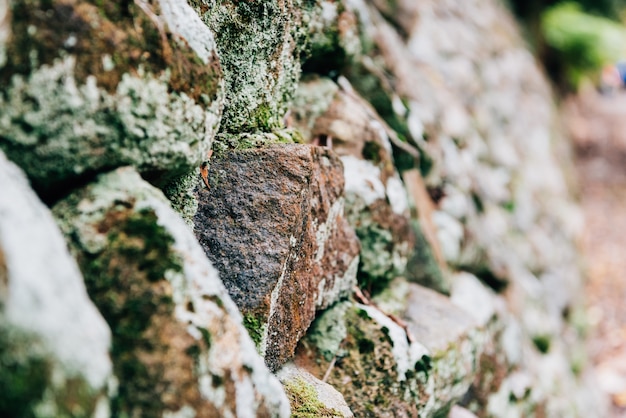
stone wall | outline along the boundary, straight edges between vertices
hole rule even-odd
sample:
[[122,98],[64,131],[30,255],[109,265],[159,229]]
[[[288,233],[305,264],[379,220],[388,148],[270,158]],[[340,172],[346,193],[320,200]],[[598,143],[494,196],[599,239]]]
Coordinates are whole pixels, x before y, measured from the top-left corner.
[[0,415],[14,417],[289,417],[464,417],[602,417],[604,408],[585,367],[581,274],[576,243],[582,220],[572,195],[569,148],[557,122],[551,89],[516,29],[515,21],[498,1],[374,0],[138,0],[121,2],[74,0],[0,0],[0,397]]

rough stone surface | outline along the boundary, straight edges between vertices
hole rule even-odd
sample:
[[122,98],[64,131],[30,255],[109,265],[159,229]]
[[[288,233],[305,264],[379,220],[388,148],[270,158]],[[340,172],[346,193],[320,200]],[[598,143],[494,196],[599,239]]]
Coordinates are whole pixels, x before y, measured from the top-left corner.
[[359,273],[360,284],[370,290],[377,291],[396,276],[405,274],[408,259],[416,241],[408,217],[408,200],[402,183],[394,167],[389,138],[390,129],[375,112],[352,88],[346,79],[341,79],[341,86],[334,86],[332,80],[316,78],[302,83],[295,101],[293,119],[296,126],[302,127],[305,140],[330,147],[341,156],[346,180],[346,214],[350,223],[355,229],[362,245]]
[[108,352],[111,341],[111,334],[107,324],[89,299],[78,267],[68,252],[62,235],[58,229],[50,212],[31,190],[23,172],[0,152],[0,291],[0,416],[97,416],[108,411],[107,392],[112,374],[112,367]]
[[287,363],[276,373],[290,398],[292,410],[292,417],[305,416],[351,418],[354,416],[352,412],[339,392],[330,385],[318,379],[305,370],[296,366],[292,363]]
[[0,97],[0,146],[10,158],[23,168],[38,191],[54,199],[78,178],[85,178],[121,165],[132,165],[160,187],[201,163],[205,158],[218,127],[223,103],[223,82],[212,33],[184,0],[164,0],[150,3],[143,1],[120,3],[107,1],[94,4],[84,1],[60,1],[11,1],[10,35],[2,47],[6,50],[6,58],[0,67],[2,90]]
[[219,271],[228,291],[243,313],[246,324],[271,369],[276,369],[290,357],[298,341],[314,318],[316,310],[325,308],[338,299],[349,294],[356,281],[359,245],[354,233],[344,218],[342,193],[344,186],[341,162],[335,154],[322,148],[305,145],[286,145],[233,152],[212,161],[209,172],[210,189],[198,189],[197,196],[200,206],[194,219],[196,235],[208,256]]
[[242,2],[238,1],[195,0],[190,3],[197,9],[202,18],[215,34],[226,83],[227,95],[223,121],[221,130],[226,133],[255,132],[269,132],[273,129],[282,126],[282,122],[300,75],[300,66],[299,55],[304,47],[306,33],[302,24],[302,17],[305,3],[298,0],[277,1],[279,0]]
[[[386,294],[391,300],[375,300],[379,306],[394,307],[395,312],[383,312],[378,308],[350,302],[343,302],[324,312],[316,321],[298,349],[295,363],[307,369],[318,378],[327,373],[329,382],[341,392],[356,416],[373,417],[437,416],[445,412],[466,393],[477,370],[479,357],[488,336],[467,314],[450,303],[447,298],[433,291],[402,280],[395,280],[391,285],[392,291]],[[414,341],[408,337],[405,329],[388,314],[393,314],[405,320]]]
[[89,293],[111,327],[113,334],[112,354],[115,374],[119,380],[118,394],[111,401],[112,416],[159,416],[163,415],[207,417],[224,416],[289,416],[288,402],[277,379],[269,373],[242,324],[242,319],[219,279],[217,272],[206,258],[189,229],[171,208],[163,194],[148,184],[131,168],[121,168],[99,178],[92,184],[70,195],[54,207],[54,212],[84,275]]

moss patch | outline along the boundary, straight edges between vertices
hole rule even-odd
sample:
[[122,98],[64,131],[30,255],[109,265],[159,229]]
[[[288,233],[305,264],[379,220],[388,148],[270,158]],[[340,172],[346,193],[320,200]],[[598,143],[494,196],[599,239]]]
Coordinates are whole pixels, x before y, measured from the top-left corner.
[[300,0],[290,0],[278,2],[259,0],[242,1],[226,0],[215,2],[204,0],[195,0],[190,2],[196,9],[215,35],[226,82],[227,97],[220,132],[235,134],[243,132],[267,132],[283,125],[282,119],[286,112],[295,90],[300,75],[299,50],[305,41],[301,25],[302,14]]
[[[410,389],[406,387],[404,382],[399,382],[395,359],[392,352],[393,344],[387,332],[368,316],[364,309],[352,308],[345,313],[345,321],[348,332],[338,352],[335,364],[331,371],[328,383],[341,390],[347,403],[356,416],[363,417],[377,417],[396,412],[402,411],[410,416],[418,416],[416,399],[406,403],[402,394],[410,393]],[[322,365],[323,370],[328,365]]]
[[304,141],[299,131],[294,129],[279,129],[272,132],[259,133],[227,134],[226,133],[218,134],[214,140],[213,147],[215,158],[219,158],[229,151],[237,150],[238,151],[248,149],[259,148],[267,145],[284,144],[303,143]]
[[266,322],[263,317],[257,316],[251,313],[245,313],[243,316],[243,324],[251,338],[255,344],[258,350],[261,345],[265,331],[266,326]]
[[33,418],[42,416],[40,411],[54,411],[50,413],[57,417],[88,417],[92,416],[96,406],[97,399],[100,394],[93,390],[84,379],[78,376],[69,376],[64,374],[59,364],[54,365],[55,360],[45,347],[45,343],[38,337],[2,323],[0,330],[0,416],[7,417]]
[[[70,2],[59,0],[25,0],[12,3],[12,36],[7,46],[7,63],[0,71],[0,81],[6,86],[14,74],[28,75],[41,65],[50,64],[57,58],[72,55],[76,57],[75,77],[82,84],[89,75],[96,76],[98,85],[113,93],[125,73],[136,74],[140,67],[154,74],[159,74],[166,70],[170,71],[169,84],[171,91],[184,92],[200,104],[215,100],[222,74],[217,57],[213,56],[209,64],[205,65],[185,41],[175,38],[166,28],[159,31],[154,20],[132,1],[84,1]],[[160,12],[155,4],[150,3],[156,17]]]
[[42,400],[45,390],[50,384],[52,366],[49,360],[44,357],[42,353],[38,353],[31,348],[39,343],[34,337],[25,335],[15,330],[0,326],[0,416],[7,417],[34,417],[33,407]]
[[107,244],[97,255],[79,252],[77,258],[85,279],[89,294],[110,326],[113,333],[112,355],[115,374],[120,382],[118,394],[111,402],[112,416],[160,416],[164,410],[177,411],[184,405],[207,407],[200,394],[194,372],[198,353],[207,349],[210,344],[210,336],[207,332],[199,342],[192,338],[174,318],[174,306],[171,287],[166,277],[182,272],[182,259],[172,250],[173,238],[157,221],[157,216],[152,209],[133,210],[132,202],[118,202],[116,206],[108,211],[96,227],[100,233],[106,233]]
[[551,344],[551,337],[548,335],[537,335],[532,338],[533,343],[535,346],[541,353],[546,354],[549,352]]
[[326,418],[343,416],[340,412],[333,408],[326,407],[319,399],[315,388],[299,376],[294,379],[287,382],[284,386],[290,402],[292,418],[312,418],[321,417]]

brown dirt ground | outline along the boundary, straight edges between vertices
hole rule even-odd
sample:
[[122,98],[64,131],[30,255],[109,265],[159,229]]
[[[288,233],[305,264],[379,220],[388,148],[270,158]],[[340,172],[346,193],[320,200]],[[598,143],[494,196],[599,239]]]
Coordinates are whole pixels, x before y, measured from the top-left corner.
[[585,219],[585,228],[582,244],[586,263],[586,300],[589,319],[592,326],[589,333],[588,351],[596,372],[600,388],[610,396],[612,403],[612,418],[626,417],[626,92],[615,92],[610,95],[599,95],[592,88],[584,89],[577,97],[566,99],[563,108],[564,120],[574,145],[581,203]]

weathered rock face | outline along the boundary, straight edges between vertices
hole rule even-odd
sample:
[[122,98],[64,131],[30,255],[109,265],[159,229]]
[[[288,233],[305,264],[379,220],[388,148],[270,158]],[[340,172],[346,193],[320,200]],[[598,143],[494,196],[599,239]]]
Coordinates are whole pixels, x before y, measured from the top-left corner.
[[470,385],[487,337],[485,331],[464,311],[453,306],[447,298],[429,290],[402,280],[397,280],[377,298],[380,308],[349,302],[337,304],[318,318],[298,349],[296,362],[320,379],[326,373],[329,383],[340,389],[355,416],[388,417],[439,416],[464,395]]
[[12,1],[9,17],[2,23],[8,34],[1,42],[0,78],[2,85],[0,127],[0,146],[8,156],[25,170],[37,190],[56,198],[73,181],[122,165],[132,165],[160,186],[187,172],[205,158],[218,127],[223,101],[223,82],[212,33],[184,0],[165,0],[152,2],[99,2],[95,4],[85,1]]
[[160,192],[149,185],[131,168],[122,168],[109,174],[100,176],[96,182],[72,194],[55,206],[54,211],[83,272],[89,293],[113,331],[112,354],[115,374],[120,383],[117,395],[111,401],[112,416],[161,416],[169,414],[202,417],[229,416],[288,416],[288,403],[279,383],[267,370],[242,325],[240,316],[213,268],[206,258],[188,228],[170,207],[167,200]]
[[291,356],[296,345],[314,318],[316,310],[325,308],[340,298],[348,295],[355,284],[359,246],[356,237],[344,218],[342,193],[344,184],[341,162],[333,153],[323,148],[304,145],[289,145],[233,152],[213,160],[209,169],[210,189],[202,188],[197,191],[199,208],[194,220],[196,234],[207,255],[217,268],[230,294],[243,313],[245,323],[270,367],[275,370]]
[[405,274],[407,262],[415,241],[408,217],[408,203],[405,190],[394,166],[388,134],[391,130],[374,111],[351,87],[346,79],[342,79],[341,88],[329,79],[316,78],[301,84],[294,105],[294,123],[300,127],[308,141],[330,147],[341,156],[346,180],[346,195],[347,217],[357,233],[362,245],[362,254],[359,274],[361,285],[375,291],[382,289],[394,277]]
[[30,188],[24,174],[0,152],[0,254],[0,370],[0,416],[36,416],[36,410],[47,411],[47,416],[102,416],[108,412],[107,387],[111,382],[112,369],[108,351],[111,340],[110,330],[100,314],[89,299],[79,269],[65,247],[63,238],[50,212],[39,200]]
[[299,78],[300,72],[299,56],[304,47],[306,33],[302,24],[302,17],[305,6],[300,0],[240,1],[193,0],[191,4],[197,9],[203,20],[216,36],[226,81],[227,95],[222,131],[228,133],[255,132],[259,131],[268,132],[281,126],[289,102]]

